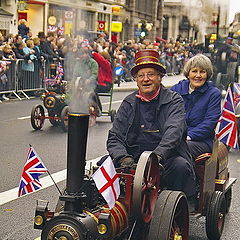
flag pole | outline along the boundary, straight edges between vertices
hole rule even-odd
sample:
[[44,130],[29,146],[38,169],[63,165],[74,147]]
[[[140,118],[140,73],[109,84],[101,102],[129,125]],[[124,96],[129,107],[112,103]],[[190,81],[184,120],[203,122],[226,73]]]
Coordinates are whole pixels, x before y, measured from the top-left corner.
[[52,180],[57,189],[60,194],[61,196],[62,194],[58,186],[54,180],[50,172],[49,171],[48,169],[47,172]]

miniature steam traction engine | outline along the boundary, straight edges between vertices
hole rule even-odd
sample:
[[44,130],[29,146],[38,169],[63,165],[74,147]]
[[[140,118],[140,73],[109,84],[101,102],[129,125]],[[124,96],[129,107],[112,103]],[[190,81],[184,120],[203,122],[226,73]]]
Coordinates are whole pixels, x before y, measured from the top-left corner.
[[[34,227],[42,230],[41,237],[42,240],[53,240],[57,239],[66,240],[80,240],[84,239],[89,240],[113,239],[118,240],[130,239],[143,240],[188,240],[189,224],[189,216],[188,205],[186,197],[183,192],[166,190],[161,189],[161,175],[164,170],[159,164],[156,155],[150,152],[143,152],[135,169],[116,169],[120,180],[120,196],[115,204],[114,208],[109,209],[105,201],[99,193],[91,176],[92,169],[87,172],[85,168],[86,163],[85,159],[89,118],[89,114],[76,114],[71,112],[68,116],[67,174],[66,189],[60,197],[55,212],[51,212],[46,205],[38,204],[35,214]],[[223,148],[221,157],[216,154],[217,144],[212,155],[208,154],[200,157],[197,161],[197,172],[199,183],[199,201],[198,206],[195,210],[195,214],[206,216],[207,234],[208,238],[212,240],[220,239],[224,224],[225,215],[228,211],[231,203],[231,188],[236,179],[229,178],[229,173],[227,167],[227,149]]]
[[[47,90],[43,93],[41,97],[44,107],[41,105],[41,104],[36,105],[32,108],[31,117],[31,123],[32,127],[36,130],[40,130],[43,127],[45,119],[49,119],[50,123],[54,126],[61,126],[64,131],[67,131],[67,119],[68,107],[66,101],[65,95],[66,87],[66,82],[61,80],[52,79],[48,79],[47,82]],[[44,108],[45,106],[46,110],[47,108],[48,115],[45,115]]]

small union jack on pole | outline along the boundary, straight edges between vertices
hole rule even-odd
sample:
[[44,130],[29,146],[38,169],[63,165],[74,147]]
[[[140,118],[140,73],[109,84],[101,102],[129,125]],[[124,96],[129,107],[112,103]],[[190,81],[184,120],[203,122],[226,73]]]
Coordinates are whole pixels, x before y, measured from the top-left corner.
[[39,176],[48,171],[38,155],[32,146],[30,146],[27,157],[22,174],[19,186],[18,197],[28,194],[37,190],[41,188],[42,186],[39,180]]

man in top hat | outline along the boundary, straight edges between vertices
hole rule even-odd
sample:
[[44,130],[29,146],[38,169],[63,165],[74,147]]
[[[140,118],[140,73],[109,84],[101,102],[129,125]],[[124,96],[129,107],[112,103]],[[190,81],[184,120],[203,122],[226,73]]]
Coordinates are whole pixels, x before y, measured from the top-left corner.
[[171,190],[177,190],[184,191],[188,198],[195,195],[195,177],[190,154],[187,150],[186,140],[186,129],[184,103],[182,98],[176,93],[166,88],[161,84],[162,78],[166,72],[165,68],[159,61],[159,54],[154,50],[142,50],[136,53],[135,60],[135,66],[131,69],[131,73],[137,83],[138,91],[133,92],[124,99],[119,108],[113,123],[112,127],[109,131],[107,143],[107,149],[109,154],[113,160],[116,167],[130,167],[137,163],[140,156],[144,151],[151,151],[158,155],[159,162],[165,168],[163,176],[164,187]]

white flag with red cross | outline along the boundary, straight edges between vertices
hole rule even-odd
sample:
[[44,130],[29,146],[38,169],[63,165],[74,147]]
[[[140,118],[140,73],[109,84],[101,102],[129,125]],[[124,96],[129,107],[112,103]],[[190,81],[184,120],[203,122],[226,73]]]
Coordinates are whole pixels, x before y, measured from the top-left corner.
[[114,206],[120,194],[120,190],[119,179],[112,161],[111,157],[109,156],[98,169],[92,176],[97,188],[102,195],[106,201],[111,210]]

